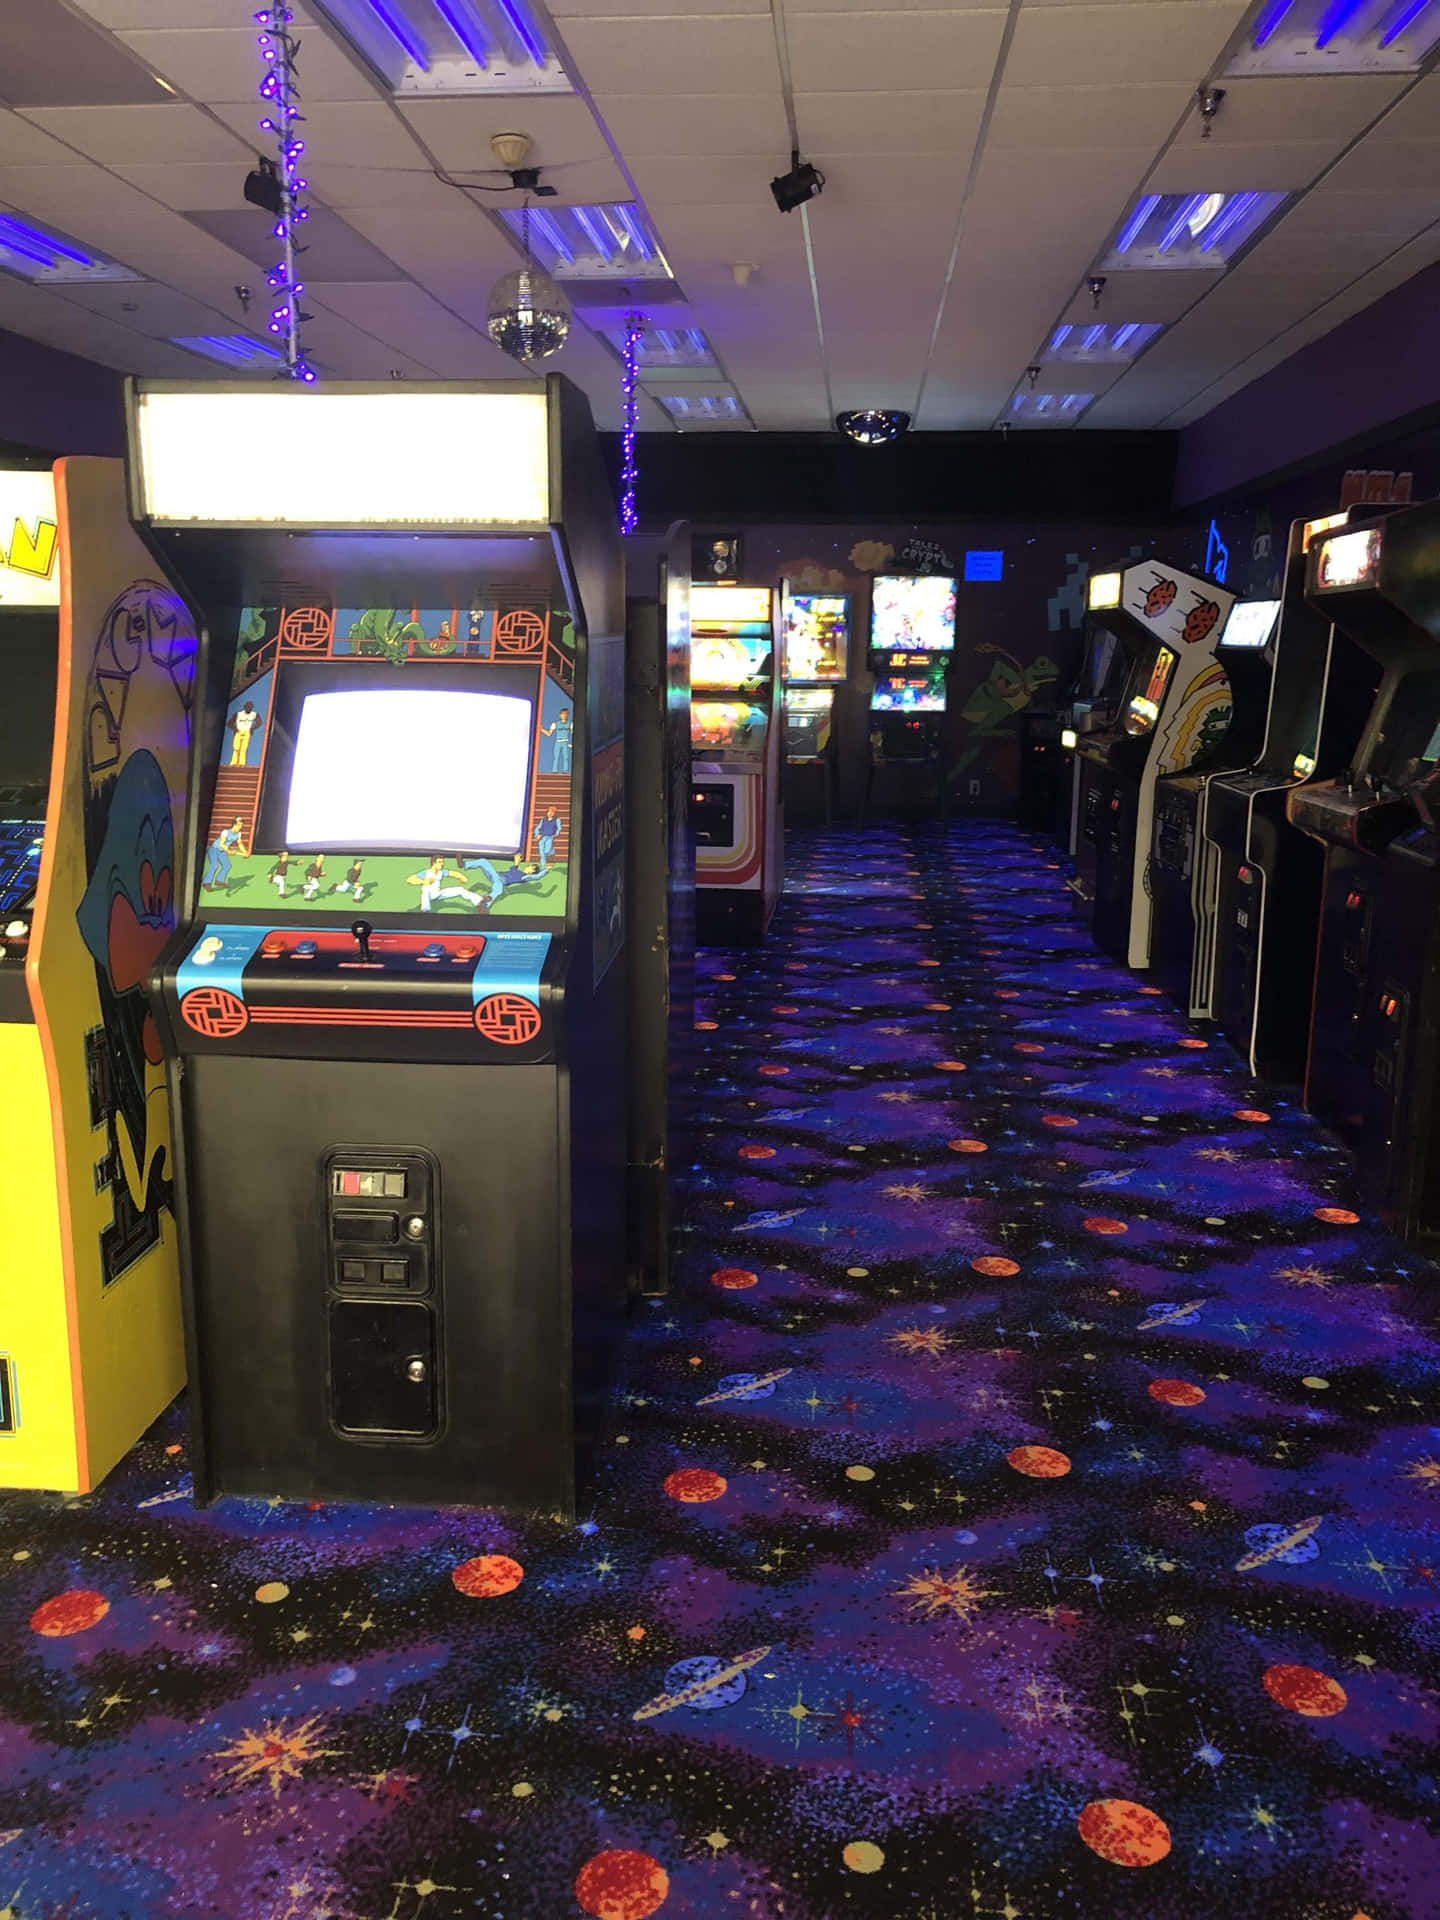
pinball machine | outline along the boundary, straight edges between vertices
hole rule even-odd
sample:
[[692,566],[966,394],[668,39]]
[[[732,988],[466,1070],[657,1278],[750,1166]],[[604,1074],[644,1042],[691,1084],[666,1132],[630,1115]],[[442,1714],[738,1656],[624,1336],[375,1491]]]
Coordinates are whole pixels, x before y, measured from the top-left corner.
[[1307,591],[1316,608],[1377,661],[1381,681],[1351,763],[1338,779],[1300,784],[1287,797],[1288,818],[1325,847],[1325,865],[1305,1103],[1352,1151],[1361,1180],[1387,1226],[1426,1247],[1440,1242],[1440,863],[1440,500],[1397,511],[1373,524],[1330,531],[1313,540],[1308,558]]
[[[189,831],[180,862],[177,930],[152,969],[151,995],[169,1072],[197,1500],[228,1493],[311,1500],[486,1504],[573,1512],[623,1331],[627,1294],[625,611],[617,519],[586,400],[563,376],[486,383],[130,384],[131,513],[161,565],[200,617]],[[358,463],[361,447],[393,449],[394,459]]]
[[1151,954],[1151,902],[1148,872],[1157,780],[1163,774],[1182,770],[1220,738],[1229,722],[1230,696],[1227,678],[1214,653],[1235,597],[1210,581],[1147,559],[1101,576],[1102,592],[1092,577],[1089,603],[1125,641],[1130,667],[1115,724],[1078,738],[1076,751],[1080,774],[1075,876],[1069,883],[1100,948],[1139,970],[1149,966]]
[[1249,768],[1214,775],[1207,788],[1203,833],[1216,869],[1213,1017],[1258,1077],[1284,1084],[1303,1081],[1309,1036],[1324,862],[1322,846],[1289,822],[1285,807],[1291,791],[1307,782],[1331,780],[1349,766],[1378,684],[1380,664],[1305,597],[1308,546],[1316,535],[1366,516],[1362,509],[1316,521],[1294,523],[1290,529],[1279,619],[1272,643],[1275,658],[1263,745]]

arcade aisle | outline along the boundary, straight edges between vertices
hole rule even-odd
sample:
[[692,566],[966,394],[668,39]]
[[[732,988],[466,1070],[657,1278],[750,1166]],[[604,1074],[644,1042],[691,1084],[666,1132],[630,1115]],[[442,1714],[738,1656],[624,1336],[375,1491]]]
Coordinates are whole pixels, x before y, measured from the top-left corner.
[[679,1299],[646,1309],[597,1504],[580,1525],[229,1502],[199,1514],[185,1503],[185,1423],[173,1413],[94,1498],[8,1500],[0,1509],[0,1897],[12,1919],[447,1920],[448,1915],[930,1920],[1415,1920],[1435,1914],[1440,1883],[1440,1400],[1432,1270],[1354,1216],[1342,1161],[1292,1105],[1261,1107],[1237,1067],[1119,967],[1096,959],[1034,843],[1011,828],[971,824],[910,834],[891,824],[801,843],[770,945],[703,965],[702,1142]]

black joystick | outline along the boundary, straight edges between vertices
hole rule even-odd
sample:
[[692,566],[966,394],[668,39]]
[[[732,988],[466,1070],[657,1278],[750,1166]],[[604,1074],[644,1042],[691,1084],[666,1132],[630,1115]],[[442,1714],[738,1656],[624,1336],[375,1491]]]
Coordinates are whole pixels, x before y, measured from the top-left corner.
[[370,964],[370,941],[373,931],[373,924],[362,918],[351,923],[350,932],[358,944],[361,964],[366,965]]

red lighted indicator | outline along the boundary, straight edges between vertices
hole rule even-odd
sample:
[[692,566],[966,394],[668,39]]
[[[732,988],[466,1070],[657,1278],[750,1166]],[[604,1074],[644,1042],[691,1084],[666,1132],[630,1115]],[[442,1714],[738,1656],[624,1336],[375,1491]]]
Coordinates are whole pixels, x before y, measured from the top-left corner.
[[1253,877],[1251,869],[1247,866],[1242,865],[1238,871],[1238,878],[1241,884],[1249,885]]

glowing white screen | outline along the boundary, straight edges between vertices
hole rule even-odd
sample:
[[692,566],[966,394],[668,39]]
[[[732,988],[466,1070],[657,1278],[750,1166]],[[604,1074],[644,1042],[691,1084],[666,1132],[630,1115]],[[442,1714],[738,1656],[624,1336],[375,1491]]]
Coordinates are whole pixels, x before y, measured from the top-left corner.
[[141,512],[163,524],[482,527],[523,525],[548,522],[548,410],[544,392],[497,393],[454,390],[366,392],[314,390],[286,384],[264,390],[140,390],[136,404]]
[[1223,631],[1221,644],[1230,647],[1263,648],[1268,641],[1280,604],[1279,600],[1261,600],[1236,603]]
[[287,807],[285,838],[290,847],[399,852],[519,851],[522,843],[533,724],[533,705],[525,698],[451,690],[357,689],[308,694],[302,702]]

